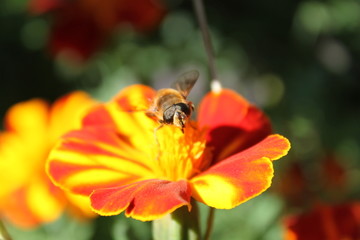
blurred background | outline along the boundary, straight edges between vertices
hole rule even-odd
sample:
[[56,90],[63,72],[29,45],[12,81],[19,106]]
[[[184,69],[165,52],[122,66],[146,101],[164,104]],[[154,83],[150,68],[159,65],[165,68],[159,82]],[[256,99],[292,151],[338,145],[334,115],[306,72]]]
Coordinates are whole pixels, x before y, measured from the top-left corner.
[[[284,135],[292,142],[292,148],[288,156],[275,163],[275,176],[273,185],[266,193],[232,210],[217,210],[213,239],[282,239],[286,228],[286,217],[313,211],[314,206],[345,205],[358,201],[360,194],[360,0],[324,0],[226,1],[204,0],[213,43],[220,80],[224,87],[233,89],[264,110],[272,120],[274,132]],[[106,1],[90,0],[1,0],[0,5],[0,116],[2,120],[8,108],[17,102],[39,97],[51,101],[73,90],[84,90],[96,99],[106,102],[123,87],[135,83],[145,83],[157,89],[167,87],[184,71],[197,68],[202,75],[188,98],[197,104],[209,88],[210,78],[202,40],[191,0],[110,0]],[[6,225],[15,239],[151,239],[150,225],[120,216],[98,218],[92,221],[80,222],[65,216],[55,222],[35,229],[24,230],[10,224]],[[207,208],[200,206],[204,214],[205,220]],[[360,227],[360,212],[358,208],[357,214]]]

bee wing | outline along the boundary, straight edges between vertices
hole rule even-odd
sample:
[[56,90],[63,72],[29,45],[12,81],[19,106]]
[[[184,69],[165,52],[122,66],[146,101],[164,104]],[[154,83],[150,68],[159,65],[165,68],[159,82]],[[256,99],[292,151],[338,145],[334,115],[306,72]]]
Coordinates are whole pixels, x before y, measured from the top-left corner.
[[181,75],[171,86],[173,88],[179,91],[183,96],[183,97],[187,97],[197,80],[199,76],[199,72],[196,70],[191,70],[193,71],[189,71]]

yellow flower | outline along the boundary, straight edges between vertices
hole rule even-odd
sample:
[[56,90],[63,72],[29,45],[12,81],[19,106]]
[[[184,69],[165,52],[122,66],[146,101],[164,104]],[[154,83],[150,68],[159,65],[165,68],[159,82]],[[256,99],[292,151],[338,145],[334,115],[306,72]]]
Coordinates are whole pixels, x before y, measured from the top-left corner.
[[35,227],[39,224],[53,221],[59,217],[67,206],[71,206],[72,211],[80,211],[84,217],[93,215],[88,207],[86,207],[88,199],[69,193],[65,193],[61,190],[53,185],[45,173],[45,163],[48,153],[56,140],[63,134],[70,130],[79,128],[81,124],[81,117],[95,102],[83,92],[74,92],[56,101],[52,106],[40,99],[34,99],[16,104],[9,109],[5,118],[5,131],[0,133],[0,167],[1,171],[0,178],[0,215],[7,219],[19,227]]

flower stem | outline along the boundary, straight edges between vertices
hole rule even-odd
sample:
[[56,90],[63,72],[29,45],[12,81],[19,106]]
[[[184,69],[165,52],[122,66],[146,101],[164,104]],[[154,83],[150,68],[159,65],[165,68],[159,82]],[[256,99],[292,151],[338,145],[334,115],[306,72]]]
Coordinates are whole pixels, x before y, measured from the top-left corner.
[[198,210],[195,203],[193,206],[192,210],[190,213],[186,207],[182,207],[160,219],[153,221],[153,240],[162,240],[166,239],[177,240],[200,240],[200,230]]
[[207,220],[207,228],[205,233],[205,237],[204,240],[209,240],[213,229],[213,224],[215,212],[215,209],[211,207],[210,207]]
[[11,238],[2,221],[0,221],[0,239],[3,240],[11,240]]
[[218,79],[218,75],[217,70],[215,65],[215,61],[213,45],[211,39],[210,33],[209,32],[208,25],[204,8],[203,1],[204,0],[193,0],[193,2],[196,14],[201,31],[203,39],[205,50],[207,55],[211,78],[211,88],[213,91],[217,91],[221,90],[221,85]]

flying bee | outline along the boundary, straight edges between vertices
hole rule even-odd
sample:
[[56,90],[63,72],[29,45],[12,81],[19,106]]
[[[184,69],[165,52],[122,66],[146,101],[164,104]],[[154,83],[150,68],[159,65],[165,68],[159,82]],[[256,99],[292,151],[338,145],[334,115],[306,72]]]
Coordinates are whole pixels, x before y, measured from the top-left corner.
[[183,74],[172,84],[171,88],[160,89],[156,94],[156,96],[154,97],[149,109],[147,110],[146,115],[153,118],[157,120],[161,125],[154,130],[156,131],[166,124],[169,125],[173,125],[180,128],[184,133],[184,128],[194,109],[194,104],[186,99],[191,90],[199,77],[199,73],[196,69]]

